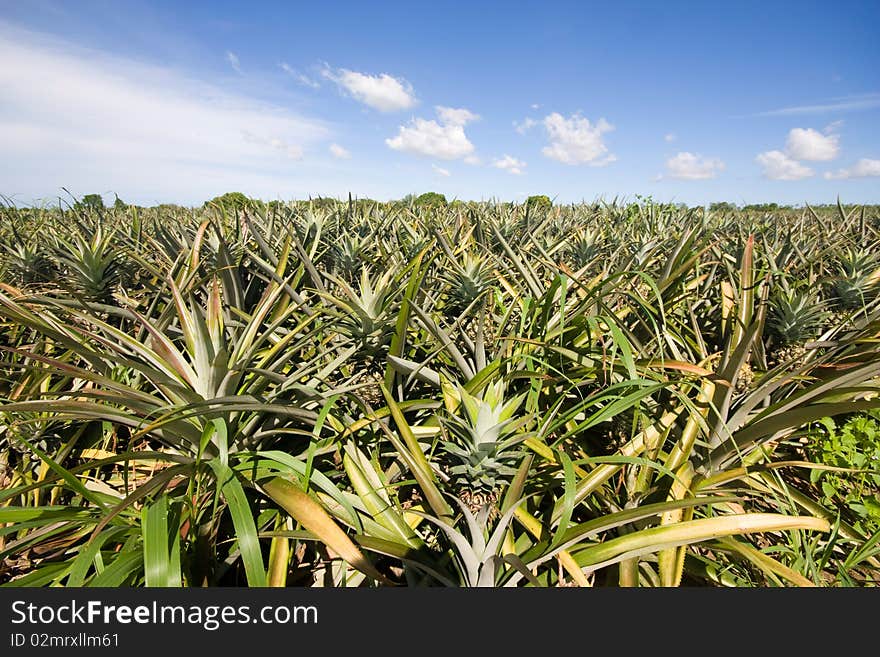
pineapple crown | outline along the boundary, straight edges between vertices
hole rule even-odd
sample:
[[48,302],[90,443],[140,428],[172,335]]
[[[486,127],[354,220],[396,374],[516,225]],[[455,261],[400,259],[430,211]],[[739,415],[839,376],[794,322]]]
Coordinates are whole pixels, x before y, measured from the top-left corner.
[[458,433],[467,436],[467,440],[474,445],[480,445],[498,443],[518,429],[528,418],[522,418],[518,421],[514,421],[514,416],[524,401],[525,395],[519,395],[504,402],[504,383],[500,381],[487,387],[481,398],[470,394],[460,385],[457,390],[461,400],[461,407],[464,411],[464,416],[453,416],[450,420],[450,425],[459,429]]
[[452,309],[460,312],[491,287],[492,282],[490,269],[482,258],[469,253],[465,253],[461,262],[453,262],[453,267],[444,277],[449,287],[448,294],[449,304]]
[[830,292],[835,306],[844,310],[854,310],[867,303],[866,295],[872,287],[876,286],[880,280],[880,267],[878,267],[878,258],[872,252],[847,249],[838,260],[836,264],[837,275],[832,278],[830,284]]
[[600,239],[598,235],[595,231],[587,231],[575,237],[569,244],[566,253],[573,260],[577,266],[581,266],[585,265],[598,255],[601,249]]
[[336,314],[338,318],[337,327],[340,331],[361,344],[369,353],[378,352],[389,342],[394,329],[397,309],[397,303],[394,299],[394,295],[398,288],[394,270],[389,270],[373,278],[365,265],[361,271],[360,284],[355,288],[343,280],[330,275],[326,276],[336,283],[343,294],[337,295],[320,292],[321,297],[337,308]]
[[474,489],[493,490],[503,480],[517,472],[511,464],[522,455],[515,447],[529,435],[519,431],[531,418],[515,416],[526,396],[520,395],[505,401],[503,381],[487,387],[481,398],[471,394],[459,386],[457,391],[462,403],[457,409],[464,412],[457,415],[450,415],[442,419],[453,440],[441,442],[450,464],[449,470],[457,485],[467,485]]
[[847,249],[837,260],[836,267],[839,274],[843,277],[853,279],[867,277],[878,267],[878,257],[872,252],[853,249]]
[[801,343],[813,338],[826,319],[828,314],[824,304],[807,291],[795,290],[778,290],[770,299],[766,326],[775,344],[783,346]]

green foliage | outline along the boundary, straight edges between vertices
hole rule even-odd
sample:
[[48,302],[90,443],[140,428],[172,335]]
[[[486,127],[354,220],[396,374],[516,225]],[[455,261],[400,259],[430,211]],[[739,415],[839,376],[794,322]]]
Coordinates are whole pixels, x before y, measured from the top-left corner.
[[249,207],[259,206],[263,205],[262,201],[250,198],[240,192],[229,192],[205,202],[203,207],[207,208],[212,207],[222,208],[226,212],[230,214],[235,214]]
[[781,208],[787,207],[789,206],[781,206],[773,201],[772,203],[751,204],[747,204],[742,207],[744,212],[773,212],[777,211]]
[[526,200],[526,204],[534,211],[544,211],[549,210],[552,206],[552,201],[547,195],[531,195]]
[[875,452],[879,402],[880,343],[873,269],[857,266],[861,303],[848,313],[822,314],[822,343],[778,361],[798,366],[767,368],[772,344],[816,337],[818,308],[835,303],[834,281],[854,244],[871,253],[880,234],[877,209],[841,211],[837,205],[799,210],[709,212],[639,197],[636,202],[559,205],[539,215],[522,203],[472,201],[453,205],[326,199],[274,202],[269,213],[236,193],[227,199],[245,212],[225,211],[224,196],[200,209],[168,205],[112,213],[0,207],[0,584],[11,586],[530,586],[772,586],[870,583],[880,570],[877,540],[868,537],[874,472],[825,472],[812,484],[804,478],[802,444],[792,440],[821,419],[861,414],[871,421],[842,420],[828,436],[827,462],[853,464]]
[[815,470],[811,471],[811,481],[821,487],[822,503],[831,508],[838,508],[861,533],[869,534],[880,530],[880,412],[873,411],[856,415],[836,421],[828,417],[820,421],[822,432],[812,438],[807,448],[812,459],[825,465],[854,470],[856,472],[842,472]]
[[447,206],[447,200],[444,194],[433,192],[427,192],[418,196],[413,202],[417,205],[438,208]]
[[89,211],[99,210],[103,210],[105,207],[102,196],[99,194],[88,194],[83,196],[81,200],[76,203],[74,207],[77,209]]

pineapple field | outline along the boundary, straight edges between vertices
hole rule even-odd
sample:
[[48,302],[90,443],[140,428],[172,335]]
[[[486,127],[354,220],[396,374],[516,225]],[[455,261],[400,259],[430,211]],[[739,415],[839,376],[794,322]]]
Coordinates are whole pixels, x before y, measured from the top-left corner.
[[763,587],[877,585],[880,560],[880,207],[835,205],[797,208],[690,207],[647,201],[556,205],[539,197],[523,203],[451,202],[438,198],[385,202],[322,199],[265,203],[228,195],[200,207],[76,204],[54,208],[3,207],[0,219],[0,582],[4,586],[542,587],[641,586]]

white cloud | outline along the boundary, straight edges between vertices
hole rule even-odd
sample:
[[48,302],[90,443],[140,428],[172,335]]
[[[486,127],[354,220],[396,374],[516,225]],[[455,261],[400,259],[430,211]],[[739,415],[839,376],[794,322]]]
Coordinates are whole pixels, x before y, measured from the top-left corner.
[[673,133],[668,133],[664,136],[664,140],[668,143],[670,143],[676,141],[677,137],[677,135]]
[[870,93],[866,94],[847,96],[830,99],[830,102],[808,105],[793,106],[754,114],[753,116],[783,116],[807,114],[820,114],[833,112],[863,110],[872,109],[880,107],[880,93]]
[[222,192],[237,190],[267,198],[311,191],[305,185],[318,187],[320,180],[309,181],[295,161],[309,145],[325,140],[331,133],[325,123],[184,75],[176,71],[73,46],[54,38],[0,24],[0,61],[15,62],[15,66],[0,66],[0,88],[4,89],[0,111],[0,138],[5,154],[0,166],[3,193],[37,198],[57,196],[63,186],[78,194],[113,190],[130,203],[172,199],[178,202],[200,202]]
[[459,125],[463,126],[480,118],[479,115],[475,114],[464,108],[452,108],[441,106],[436,106],[435,109],[440,119],[441,123],[449,125]]
[[440,122],[418,118],[414,118],[405,126],[400,126],[397,137],[385,139],[386,143],[391,149],[448,160],[464,158],[473,154],[474,147],[465,134],[464,125],[479,117],[468,110],[436,106],[436,110],[440,118]]
[[522,122],[513,121],[513,125],[516,131],[520,134],[524,134],[533,127],[539,123],[537,121],[527,116]]
[[435,164],[431,164],[432,168],[439,176],[448,177],[452,174],[446,169],[440,167]]
[[329,147],[329,151],[335,158],[340,159],[351,159],[351,154],[348,150],[341,146],[333,142]]
[[320,88],[320,84],[316,81],[301,73],[285,62],[279,64],[280,68],[291,76],[299,83],[305,86],[315,89]]
[[517,175],[523,174],[523,169],[527,166],[526,162],[517,159],[509,155],[505,154],[502,158],[498,158],[493,161],[492,166],[507,171],[512,174]]
[[826,172],[823,176],[827,179],[844,179],[851,178],[880,177],[880,160],[863,158],[856,162],[856,164],[849,168],[839,170],[835,172]]
[[767,178],[774,180],[797,180],[813,176],[813,170],[805,166],[791,158],[786,154],[778,150],[774,150],[759,154],[756,158],[756,162],[764,168],[763,175]]
[[254,144],[264,145],[283,153],[289,157],[296,160],[302,159],[304,153],[302,147],[296,144],[287,142],[277,137],[267,137],[258,135],[250,132],[249,130],[243,129],[241,133],[244,140]]
[[533,110],[537,110],[540,109],[541,105],[536,103],[535,103],[531,105],[531,109]]
[[839,137],[834,134],[825,135],[813,129],[793,128],[789,133],[786,145],[786,152],[792,159],[811,161],[827,161],[836,158],[839,153]]
[[602,117],[594,126],[588,119],[575,114],[567,119],[558,113],[552,113],[544,118],[543,122],[551,143],[542,149],[543,154],[550,158],[569,165],[588,164],[595,166],[602,166],[614,161],[617,157],[608,153],[608,149],[603,142],[602,135],[615,128]]
[[375,76],[345,69],[333,70],[328,67],[321,72],[323,76],[335,82],[357,100],[368,106],[383,112],[391,112],[411,108],[417,103],[412,87],[406,80],[383,73]]
[[707,158],[700,155],[688,152],[681,152],[666,161],[666,177],[685,180],[698,180],[715,178],[725,167],[724,163],[718,158]]
[[240,61],[237,55],[231,51],[227,51],[225,56],[227,60],[232,67],[236,72],[241,73]]
[[481,160],[478,156],[474,155],[470,155],[463,158],[463,160],[466,164],[473,165],[481,165]]

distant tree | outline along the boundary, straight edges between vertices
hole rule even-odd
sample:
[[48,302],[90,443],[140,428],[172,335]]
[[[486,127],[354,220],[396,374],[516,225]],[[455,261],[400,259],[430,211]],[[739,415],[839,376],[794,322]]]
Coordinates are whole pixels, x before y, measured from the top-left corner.
[[526,200],[526,204],[530,209],[532,211],[544,211],[549,210],[552,206],[552,201],[547,195],[531,195]]
[[731,212],[737,209],[735,205],[728,202],[716,202],[710,204],[709,209],[712,212]]
[[228,213],[236,213],[244,209],[255,205],[262,206],[262,201],[250,198],[240,192],[229,192],[205,202],[203,207],[218,207],[223,209]]
[[87,194],[78,202],[74,205],[77,209],[88,210],[103,210],[105,206],[101,194]]
[[442,194],[434,192],[427,192],[418,196],[415,200],[415,204],[432,207],[444,207],[448,204],[445,196]]
[[330,209],[334,208],[339,204],[340,200],[330,197],[322,197],[318,196],[318,197],[311,198],[307,204],[315,208]]
[[743,210],[747,211],[751,211],[768,212],[775,211],[781,209],[781,206],[773,201],[773,203],[753,204],[743,206]]

